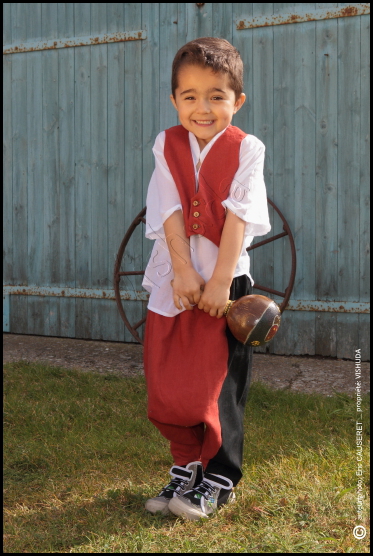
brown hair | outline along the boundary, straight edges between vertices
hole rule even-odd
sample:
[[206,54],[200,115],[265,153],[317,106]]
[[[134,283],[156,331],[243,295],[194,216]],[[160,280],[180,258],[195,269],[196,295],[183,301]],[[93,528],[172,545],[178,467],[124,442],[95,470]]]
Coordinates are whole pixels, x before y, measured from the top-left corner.
[[238,99],[243,90],[243,62],[237,49],[230,44],[227,40],[213,37],[204,37],[189,42],[179,49],[174,59],[172,67],[172,76],[171,81],[172,95],[175,96],[175,91],[178,86],[178,75],[181,68],[187,65],[196,65],[209,68],[214,72],[228,73],[230,87],[235,91],[236,100]]

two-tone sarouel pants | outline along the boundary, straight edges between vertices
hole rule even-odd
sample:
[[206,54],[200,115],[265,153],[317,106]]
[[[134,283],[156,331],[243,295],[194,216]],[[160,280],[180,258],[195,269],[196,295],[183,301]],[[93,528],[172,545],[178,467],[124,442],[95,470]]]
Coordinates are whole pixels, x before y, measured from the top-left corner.
[[[234,338],[227,326],[225,317],[218,319],[199,309],[196,305],[192,311],[185,311],[174,317],[167,317],[148,311],[145,335],[144,365],[148,394],[148,418],[170,442],[170,450],[176,465],[186,465],[193,461],[201,461],[206,472],[222,475],[230,479],[235,486],[242,477],[242,463],[244,430],[243,426],[244,410],[250,384],[252,361],[252,348],[242,344]],[[234,300],[251,293],[252,287],[247,275],[234,278],[231,286],[230,299]]]

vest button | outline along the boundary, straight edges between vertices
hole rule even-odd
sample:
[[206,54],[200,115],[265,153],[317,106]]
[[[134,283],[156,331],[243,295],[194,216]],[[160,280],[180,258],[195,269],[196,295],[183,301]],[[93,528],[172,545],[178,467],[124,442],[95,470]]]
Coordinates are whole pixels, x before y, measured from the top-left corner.
[[193,224],[192,227],[194,230],[198,229],[199,227],[199,225],[197,224]]
[[194,212],[193,215],[195,217],[199,217],[200,215],[200,213],[198,212]]
[[196,200],[194,201],[193,202],[193,206],[197,206],[201,203],[200,202]]

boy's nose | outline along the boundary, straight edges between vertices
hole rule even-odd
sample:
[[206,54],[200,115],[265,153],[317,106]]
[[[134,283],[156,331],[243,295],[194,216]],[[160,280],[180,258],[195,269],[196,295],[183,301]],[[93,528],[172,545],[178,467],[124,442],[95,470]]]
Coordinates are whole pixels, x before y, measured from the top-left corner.
[[209,102],[206,100],[200,100],[196,108],[196,112],[199,113],[208,113],[211,111]]

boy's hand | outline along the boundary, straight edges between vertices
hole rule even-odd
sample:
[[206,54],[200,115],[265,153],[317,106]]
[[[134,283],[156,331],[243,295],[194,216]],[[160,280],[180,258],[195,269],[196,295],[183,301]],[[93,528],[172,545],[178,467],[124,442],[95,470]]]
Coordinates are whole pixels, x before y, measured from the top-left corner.
[[197,308],[207,311],[212,317],[222,318],[226,304],[229,300],[230,288],[226,282],[222,283],[212,277],[207,283],[205,287]]
[[175,277],[171,282],[173,289],[173,298],[175,306],[180,310],[183,308],[180,302],[182,303],[186,310],[193,310],[192,305],[198,304],[202,294],[202,290],[205,284],[204,280],[200,275],[193,267],[185,268],[182,273],[175,273]]

